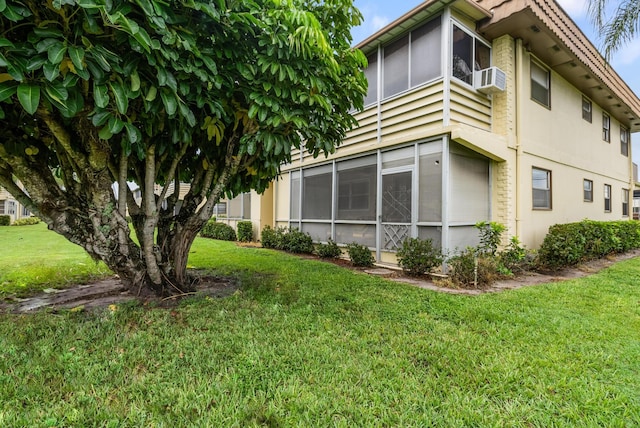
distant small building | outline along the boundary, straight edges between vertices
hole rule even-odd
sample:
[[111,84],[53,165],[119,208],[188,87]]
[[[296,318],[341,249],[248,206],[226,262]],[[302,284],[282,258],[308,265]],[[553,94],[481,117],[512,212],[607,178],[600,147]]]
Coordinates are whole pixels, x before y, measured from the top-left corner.
[[30,217],[32,214],[29,210],[17,201],[7,190],[0,186],[0,215],[9,215],[11,223],[12,223],[19,219],[26,217]]

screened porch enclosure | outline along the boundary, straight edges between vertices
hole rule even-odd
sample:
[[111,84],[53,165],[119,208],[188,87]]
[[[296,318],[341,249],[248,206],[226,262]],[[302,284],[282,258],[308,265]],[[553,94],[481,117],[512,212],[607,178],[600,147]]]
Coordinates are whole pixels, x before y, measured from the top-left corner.
[[406,238],[430,239],[444,250],[462,249],[479,241],[474,223],[490,219],[490,160],[452,141],[445,136],[439,139],[366,154],[358,157],[337,160],[321,165],[289,171],[287,183],[280,186],[289,194],[289,213],[277,212],[278,222],[310,234],[315,242],[327,242],[330,238],[340,244],[360,243],[376,251],[378,261],[383,261],[383,255],[395,252]]

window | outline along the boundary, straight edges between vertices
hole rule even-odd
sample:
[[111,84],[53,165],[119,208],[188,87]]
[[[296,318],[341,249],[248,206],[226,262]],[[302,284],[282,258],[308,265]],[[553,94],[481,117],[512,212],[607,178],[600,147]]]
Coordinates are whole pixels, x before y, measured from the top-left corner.
[[337,209],[336,218],[339,220],[354,220],[375,221],[376,217],[377,170],[377,160],[376,156],[368,156],[361,158],[339,162],[337,166]]
[[302,219],[326,220],[330,220],[332,211],[332,165],[324,165],[322,166],[310,168],[303,171],[303,179],[302,184],[303,188],[302,197]]
[[441,75],[441,62],[440,53],[441,47],[440,18],[437,18],[411,32],[411,87],[419,85],[435,78]]
[[0,200],[0,215],[4,215],[5,213],[5,202],[4,200]]
[[453,41],[452,76],[466,83],[471,85],[473,81],[472,57],[473,53],[473,37],[461,29],[454,25],[453,30]]
[[7,201],[5,202],[6,208],[6,214],[13,215],[15,215],[16,203],[13,201]]
[[407,66],[409,62],[409,34],[384,48],[384,63],[383,86],[383,96],[386,98],[408,89],[409,80],[408,82],[409,70]]
[[629,130],[621,126],[620,130],[621,148],[621,154],[628,157],[629,149],[629,145],[630,135]]
[[368,82],[368,91],[364,101],[364,106],[377,102],[378,96],[378,55],[376,51],[375,53],[367,57],[368,63],[368,67],[364,71],[365,76]]
[[625,216],[629,216],[629,190],[627,189],[622,189],[622,215]]
[[22,216],[25,217],[29,217],[31,214],[30,210],[26,207],[23,206],[22,209]]
[[247,219],[251,219],[251,194],[252,193],[248,192],[242,195],[243,199],[243,204],[242,208],[243,208],[242,218]]
[[611,185],[605,184],[604,187],[604,211],[607,212],[611,212]]
[[592,122],[592,102],[588,99],[584,97],[582,99],[582,118],[590,123]]
[[227,210],[227,203],[225,202],[218,202],[218,203],[214,205],[214,215],[217,216],[222,215],[226,216]]
[[603,113],[602,124],[603,122],[602,129],[603,127],[602,136],[603,140],[607,142],[610,142],[610,117],[605,113]]
[[531,64],[531,98],[550,109],[550,72],[546,69],[532,61]]
[[291,178],[291,185],[290,190],[291,194],[290,213],[290,219],[295,220],[300,220],[300,193],[301,189],[300,185],[301,179],[300,180],[301,175],[300,171],[292,171],[290,176]]
[[551,171],[533,167],[532,172],[532,179],[533,201],[533,209],[546,209],[550,210],[552,208],[551,191]]
[[[368,56],[368,67],[363,71],[368,81],[368,92],[363,104],[368,105],[377,102],[380,96],[384,99],[392,96],[441,76],[441,17],[437,17],[383,48],[382,53],[382,76],[378,76],[378,52],[373,53]],[[378,94],[378,82],[382,82],[382,94]]]
[[228,200],[228,218],[238,219],[242,218],[242,197],[239,196],[232,199]]
[[585,202],[593,202],[593,184],[592,180],[584,179],[583,182],[583,198]]
[[490,48],[479,40],[455,25],[454,24],[453,29],[452,76],[470,85],[473,85],[474,71],[480,70],[490,67],[490,59],[491,53]]

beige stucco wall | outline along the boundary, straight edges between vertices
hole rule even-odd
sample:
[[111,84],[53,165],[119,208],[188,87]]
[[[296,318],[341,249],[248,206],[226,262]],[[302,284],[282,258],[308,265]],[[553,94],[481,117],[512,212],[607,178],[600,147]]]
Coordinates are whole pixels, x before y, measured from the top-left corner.
[[[531,56],[523,48],[519,53],[522,57],[521,110],[519,128],[519,140],[522,150],[518,186],[521,207],[522,239],[528,246],[537,247],[542,241],[550,225],[578,221],[587,218],[597,220],[616,220],[630,218],[622,215],[622,189],[630,189],[631,171],[630,158],[620,153],[620,125],[612,116],[610,143],[602,140],[602,108],[594,104],[592,110],[592,123],[582,119],[582,93],[555,72],[551,71],[551,109],[531,100],[530,73]],[[532,166],[549,170],[552,174],[552,210],[534,210],[532,206]],[[584,202],[583,197],[583,179],[593,180],[593,202]],[[604,184],[612,185],[611,213],[604,212]]]
[[268,189],[261,195],[252,190],[251,195],[251,221],[253,222],[254,240],[259,240],[261,232],[265,226],[273,226],[274,222],[274,190],[275,184],[272,182]]

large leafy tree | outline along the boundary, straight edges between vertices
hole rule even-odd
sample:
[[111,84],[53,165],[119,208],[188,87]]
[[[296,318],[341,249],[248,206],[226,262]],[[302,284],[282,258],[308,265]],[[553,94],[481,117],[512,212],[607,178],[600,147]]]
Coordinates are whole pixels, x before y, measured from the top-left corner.
[[590,14],[593,22],[602,38],[606,60],[609,60],[612,54],[637,36],[640,29],[640,0],[625,0],[612,2],[609,0],[589,0],[588,5]]
[[[350,28],[360,22],[361,16],[349,0],[0,0],[0,185],[8,189],[21,203],[39,215],[51,229],[84,248],[96,260],[104,261],[132,291],[152,290],[163,294],[184,291],[189,285],[186,268],[190,246],[221,196],[232,196],[251,189],[263,191],[279,172],[279,165],[290,160],[292,148],[304,148],[315,156],[332,152],[355,122],[348,110],[361,107],[367,84],[361,71],[366,61],[361,53],[351,48]],[[191,185],[176,215],[178,191],[167,192],[173,182],[177,188],[182,181]],[[138,183],[143,197],[138,204],[127,183]],[[125,217],[131,215],[133,234]]]

